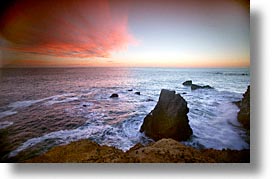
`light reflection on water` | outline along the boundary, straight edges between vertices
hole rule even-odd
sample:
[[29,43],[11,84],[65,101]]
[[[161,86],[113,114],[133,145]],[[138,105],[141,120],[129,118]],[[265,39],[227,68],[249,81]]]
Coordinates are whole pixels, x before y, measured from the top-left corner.
[[[0,95],[1,99],[6,99],[0,102],[0,116],[9,112],[15,119],[20,112],[16,114],[20,108],[28,111],[28,104],[33,105],[46,106],[62,106],[65,113],[83,116],[87,120],[84,125],[72,130],[61,130],[53,132],[27,140],[10,155],[13,155],[42,141],[49,139],[55,139],[61,144],[84,138],[89,138],[101,144],[110,145],[126,150],[139,142],[145,142],[149,139],[139,133],[139,129],[145,116],[152,110],[157,102],[160,91],[162,88],[174,90],[179,93],[187,100],[190,111],[188,114],[191,126],[194,132],[192,139],[184,143],[198,147],[216,148],[219,149],[225,148],[238,149],[249,148],[243,137],[245,132],[238,126],[240,125],[236,120],[238,109],[232,102],[240,100],[247,87],[250,82],[249,69],[186,69],[144,68],[71,68],[67,69],[10,69],[2,71]],[[189,79],[193,80],[193,83],[214,86],[214,90],[202,89],[204,90],[191,91],[190,87],[183,86],[182,82]],[[118,93],[120,98],[114,99],[108,97],[113,93]],[[142,93],[140,95],[135,95],[136,90]],[[16,104],[21,104],[24,106],[16,106]],[[127,91],[132,88],[134,91]],[[7,106],[13,107],[8,109]]]

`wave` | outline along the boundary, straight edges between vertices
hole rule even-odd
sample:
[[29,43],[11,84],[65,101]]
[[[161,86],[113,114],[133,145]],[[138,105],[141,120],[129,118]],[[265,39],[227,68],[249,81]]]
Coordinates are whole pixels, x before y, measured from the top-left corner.
[[217,75],[232,76],[249,76],[250,74],[249,73],[237,72],[209,72],[209,73]]

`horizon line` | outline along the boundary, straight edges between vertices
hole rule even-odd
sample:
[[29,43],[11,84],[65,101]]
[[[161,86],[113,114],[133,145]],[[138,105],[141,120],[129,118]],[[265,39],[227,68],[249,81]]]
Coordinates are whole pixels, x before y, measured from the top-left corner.
[[236,67],[232,66],[228,67],[209,67],[172,67],[166,66],[168,67],[158,66],[28,66],[30,67],[22,66],[3,66],[5,67],[0,67],[0,69],[30,69],[35,68],[39,69],[52,68],[167,68],[184,69],[225,69],[242,68],[250,68],[250,66],[242,66]]

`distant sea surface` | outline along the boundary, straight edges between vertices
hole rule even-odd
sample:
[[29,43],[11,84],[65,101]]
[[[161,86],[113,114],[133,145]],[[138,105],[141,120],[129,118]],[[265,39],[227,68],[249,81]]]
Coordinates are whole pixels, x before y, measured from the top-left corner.
[[[210,148],[221,149],[225,148],[241,150],[249,148],[246,132],[242,128],[237,119],[238,108],[233,102],[241,100],[242,96],[250,82],[250,73],[248,68],[224,69],[195,69],[173,68],[36,68],[32,69],[0,69],[0,135],[5,136],[3,145],[6,150],[2,152],[1,157],[13,157],[21,152],[34,148],[42,153],[53,146],[66,144],[81,139],[90,139],[102,145],[113,146],[123,150],[127,150],[139,142],[144,144],[152,141],[139,131],[144,118],[156,105],[161,89],[167,89],[174,90],[182,96],[187,102],[190,110],[188,114],[189,122],[193,131],[193,135],[185,144],[199,148]],[[215,89],[203,89],[193,90],[181,84],[187,80],[192,80],[194,84],[211,86]],[[119,98],[110,98],[111,93],[117,93]],[[134,93],[140,91],[140,96]]]

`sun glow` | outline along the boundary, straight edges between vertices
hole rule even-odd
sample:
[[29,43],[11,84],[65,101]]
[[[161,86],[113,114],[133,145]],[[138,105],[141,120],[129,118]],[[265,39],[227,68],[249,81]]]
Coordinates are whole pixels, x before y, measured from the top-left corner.
[[123,1],[68,1],[62,0],[57,2],[49,1],[44,2],[31,0],[26,1],[20,1],[16,4],[6,9],[1,17],[0,30],[0,48],[1,54],[0,58],[2,66],[14,67],[77,66],[145,66],[176,67],[246,67],[250,66],[249,33],[249,9],[237,1],[214,1],[210,0],[205,3],[198,3],[187,0],[157,1]]

